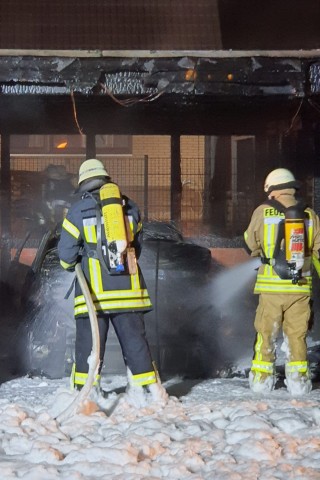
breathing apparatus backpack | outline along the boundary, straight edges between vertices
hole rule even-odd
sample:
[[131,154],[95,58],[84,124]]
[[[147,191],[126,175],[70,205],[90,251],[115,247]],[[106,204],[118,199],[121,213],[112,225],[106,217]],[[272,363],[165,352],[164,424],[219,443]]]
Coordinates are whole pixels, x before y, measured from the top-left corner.
[[278,232],[274,251],[273,258],[263,258],[261,262],[270,264],[281,279],[291,279],[293,284],[297,284],[302,278],[302,271],[307,243],[306,240],[305,217],[304,206],[299,203],[296,205],[286,208],[279,202],[274,199],[266,202],[284,214],[284,219],[278,224]]
[[[137,267],[134,247],[130,247],[130,243],[133,239],[124,211],[124,202],[119,187],[114,183],[109,182],[103,185],[99,191],[99,196],[100,202],[97,206],[97,210],[96,214],[97,220],[97,256],[102,266],[107,269],[109,274],[120,274],[129,271],[130,275],[136,273]],[[101,212],[103,219],[103,224],[105,236],[105,242],[102,237]]]

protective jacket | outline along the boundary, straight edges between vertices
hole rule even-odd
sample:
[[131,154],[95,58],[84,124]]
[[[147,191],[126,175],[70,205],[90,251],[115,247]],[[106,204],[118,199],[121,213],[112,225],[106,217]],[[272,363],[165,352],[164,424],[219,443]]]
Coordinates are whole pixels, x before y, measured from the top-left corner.
[[[70,208],[62,226],[61,236],[58,246],[58,250],[61,266],[67,270],[72,271],[78,261],[81,261],[81,266],[92,293],[92,297],[96,310],[111,313],[136,311],[141,312],[151,311],[152,307],[151,301],[139,265],[136,274],[131,274],[127,271],[118,275],[111,275],[101,264],[96,254],[97,248],[97,239],[100,234],[105,244],[105,233],[103,227],[97,233],[97,204],[99,204],[99,189],[89,192],[85,192],[79,201]],[[131,234],[130,245],[134,247],[137,259],[141,251],[141,244],[142,226],[139,209],[133,201],[124,196],[124,212]],[[75,316],[88,316],[88,311],[84,297],[76,280],[75,289]],[[101,225],[103,225],[103,217],[100,210]]]
[[[311,295],[312,278],[311,273],[312,257],[319,258],[320,238],[320,231],[319,218],[313,210],[307,207],[304,211],[305,215],[306,248],[305,255],[305,259],[302,271],[303,281],[294,285],[290,279],[284,280],[279,277],[272,266],[268,264],[263,264],[259,267],[254,293],[258,294],[263,293],[298,294],[307,295]],[[274,256],[278,235],[279,224],[284,220],[285,215],[267,203],[265,203],[256,208],[253,214],[249,225],[244,235],[245,242],[250,250],[252,256],[259,256],[271,259],[275,257]]]

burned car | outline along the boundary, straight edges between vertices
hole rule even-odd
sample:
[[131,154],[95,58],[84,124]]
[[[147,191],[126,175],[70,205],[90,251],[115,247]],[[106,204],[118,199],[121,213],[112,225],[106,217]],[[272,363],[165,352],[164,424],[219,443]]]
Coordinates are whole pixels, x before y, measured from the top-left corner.
[[[153,305],[153,310],[145,315],[146,330],[153,356],[162,374],[182,374],[187,371],[192,376],[204,375],[204,364],[199,343],[201,324],[208,315],[213,315],[207,290],[213,271],[219,268],[212,259],[210,249],[185,240],[175,226],[169,223],[149,222],[144,225],[143,246],[139,262],[146,281]],[[73,361],[73,354],[75,327],[73,315],[73,291],[68,292],[72,287],[75,274],[64,271],[60,266],[57,251],[57,246],[59,237],[56,233],[46,232],[41,240],[31,267],[21,264],[17,255],[11,266],[8,277],[11,289],[15,290],[14,297],[20,301],[16,308],[16,314],[20,320],[15,336],[15,342],[9,349],[15,352],[16,369],[21,373],[41,374],[51,377],[62,377],[70,371]],[[125,371],[119,344],[111,325],[106,350],[106,370],[111,373],[121,373]],[[17,276],[21,281],[16,282]]]

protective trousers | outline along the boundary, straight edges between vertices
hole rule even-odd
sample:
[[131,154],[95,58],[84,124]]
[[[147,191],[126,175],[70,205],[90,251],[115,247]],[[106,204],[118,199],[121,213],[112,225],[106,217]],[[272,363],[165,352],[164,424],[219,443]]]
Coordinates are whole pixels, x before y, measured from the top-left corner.
[[252,364],[252,370],[267,374],[274,373],[275,350],[276,340],[281,327],[288,344],[287,361],[287,365],[293,367],[295,371],[305,372],[307,361],[307,352],[306,339],[310,314],[310,296],[291,294],[272,294],[266,293],[260,295],[259,304],[256,313],[255,321],[254,325],[257,333],[254,349],[254,358]]
[[[100,362],[99,375],[101,370],[103,362],[109,326],[109,321],[111,321],[120,344],[125,364],[131,371],[132,377],[137,384],[143,385],[157,382],[148,343],[146,337],[143,314],[139,312],[127,312],[129,313],[108,314],[98,313],[98,320],[100,339]],[[87,361],[92,349],[92,336],[89,317],[77,317],[76,322],[75,363],[74,381],[75,385],[83,385],[87,376],[89,367]]]

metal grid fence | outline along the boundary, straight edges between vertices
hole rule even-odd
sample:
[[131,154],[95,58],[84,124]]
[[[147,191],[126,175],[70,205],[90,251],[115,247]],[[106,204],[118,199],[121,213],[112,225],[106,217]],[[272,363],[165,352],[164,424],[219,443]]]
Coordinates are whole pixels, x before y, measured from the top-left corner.
[[[171,158],[155,158],[126,156],[112,157],[97,156],[105,166],[112,179],[119,184],[123,193],[133,199],[139,206],[144,220],[171,221],[171,173],[170,168]],[[13,192],[12,198],[13,202],[17,200],[31,195],[34,201],[41,200],[41,186],[45,178],[46,168],[50,165],[63,165],[71,176],[72,183],[76,186],[79,167],[85,157],[78,156],[77,159],[58,156],[42,156],[11,157],[11,165]],[[208,183],[208,179],[205,179],[203,158],[187,158],[181,160],[181,179],[182,183],[181,206],[181,218],[180,227],[184,235],[196,237],[201,233],[204,217],[204,209],[205,187]]]

